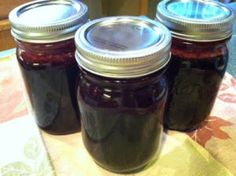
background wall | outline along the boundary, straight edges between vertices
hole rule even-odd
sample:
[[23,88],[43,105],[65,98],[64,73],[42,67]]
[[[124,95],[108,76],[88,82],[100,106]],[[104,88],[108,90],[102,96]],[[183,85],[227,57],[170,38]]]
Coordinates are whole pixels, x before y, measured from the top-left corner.
[[[91,19],[99,18],[104,16],[127,15],[146,15],[154,20],[156,12],[156,7],[159,1],[160,0],[80,0],[82,1],[88,5],[89,9],[89,15],[90,19]],[[17,6],[26,2],[29,2],[29,0],[0,0],[0,51],[8,49],[13,48],[15,47],[15,43],[10,33],[10,24],[8,20],[8,15],[10,11],[11,10]],[[220,0],[224,2],[232,1],[236,1],[236,0]],[[235,6],[236,8],[236,3]]]
[[[89,8],[89,13],[90,19],[93,19],[105,16],[126,15],[148,15],[151,17],[155,17],[156,5],[158,1],[159,0],[80,0],[87,4]],[[15,43],[13,39],[10,34],[10,24],[8,20],[8,15],[10,11],[11,10],[15,7],[19,5],[29,1],[30,0],[11,0],[3,1],[5,0],[0,0],[0,51],[8,49],[13,48],[15,47]]]
[[15,43],[13,39],[10,34],[10,24],[8,20],[8,15],[11,9],[12,9],[17,6],[21,4],[30,1],[28,0],[10,0],[4,1],[6,0],[1,0],[0,3],[0,51],[3,50],[11,48],[15,46]]

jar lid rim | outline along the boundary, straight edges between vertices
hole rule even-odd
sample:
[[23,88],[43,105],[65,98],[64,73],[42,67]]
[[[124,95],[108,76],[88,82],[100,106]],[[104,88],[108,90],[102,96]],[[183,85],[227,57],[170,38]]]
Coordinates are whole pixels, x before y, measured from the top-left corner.
[[62,0],[58,1],[54,0],[37,0],[35,1],[29,2],[21,5],[12,10],[9,14],[9,19],[11,23],[12,27],[11,33],[16,39],[21,40],[27,42],[40,43],[44,43],[61,41],[73,38],[74,35],[77,29],[88,20],[88,10],[87,6],[83,3],[79,1],[73,0]]
[[76,32],[75,39],[76,49],[77,47],[76,57],[78,64],[85,69],[96,74],[108,77],[124,78],[137,77],[149,74],[160,69],[168,63],[170,54],[171,36],[170,32],[165,26],[150,19],[131,16],[118,16],[114,17],[107,17],[94,20],[84,25]]
[[228,38],[232,35],[233,27],[233,21],[235,17],[234,12],[222,3],[215,1],[193,0],[187,0],[183,1],[179,0],[165,0],[160,2],[157,6],[156,20],[161,22],[169,28],[174,36],[178,38],[195,41],[213,41],[222,40]]

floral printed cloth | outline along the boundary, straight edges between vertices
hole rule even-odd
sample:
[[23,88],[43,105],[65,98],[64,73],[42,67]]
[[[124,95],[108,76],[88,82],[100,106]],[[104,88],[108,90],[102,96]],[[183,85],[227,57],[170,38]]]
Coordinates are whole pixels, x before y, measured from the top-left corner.
[[[87,152],[83,144],[81,137],[81,133],[60,136],[50,135],[42,132],[42,139],[38,129],[28,111],[26,107],[26,100],[24,97],[24,88],[21,76],[13,53],[8,56],[0,57],[0,138],[1,142],[0,153],[0,176],[50,176],[55,174],[59,176],[114,176],[119,175],[107,171],[96,165]],[[143,176],[174,176],[178,175],[185,176],[236,176],[236,79],[230,75],[226,74],[210,117],[206,121],[205,125],[198,129],[192,132],[187,134],[169,130],[168,134],[164,134],[163,140],[159,158],[141,171],[132,175]],[[47,154],[48,151],[50,159]],[[43,144],[44,139],[45,145]]]
[[54,176],[55,172],[50,161],[46,150],[41,138],[39,131],[34,122],[33,118],[29,116],[25,116],[5,123],[0,124],[0,134],[1,144],[0,157],[1,155],[0,164],[0,175],[3,176]]
[[226,73],[217,98],[215,104],[210,116],[206,121],[204,126],[188,134],[191,138],[197,142],[209,151],[209,152],[215,159],[219,161],[226,167],[236,176],[236,79],[230,75]]
[[5,56],[4,58],[0,58],[0,142],[0,176],[54,176],[55,172],[48,156],[48,154],[42,139],[39,131],[34,121],[33,117],[29,115],[26,106],[26,102],[23,95],[24,91],[22,84],[22,80],[15,61],[12,56]]

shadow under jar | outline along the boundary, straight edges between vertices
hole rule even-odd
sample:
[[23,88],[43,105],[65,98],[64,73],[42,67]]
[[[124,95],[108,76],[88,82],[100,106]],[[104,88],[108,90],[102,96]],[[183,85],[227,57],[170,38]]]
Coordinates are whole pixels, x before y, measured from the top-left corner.
[[195,129],[207,118],[211,111],[227,66],[228,58],[228,52],[227,43],[232,34],[232,25],[234,16],[232,11],[219,2],[195,0],[181,1],[174,1],[166,0],[159,3],[157,10],[157,20],[163,23],[171,30],[173,39],[171,50],[172,54],[169,68],[168,68],[167,72],[169,91],[165,113],[164,122],[165,128],[174,130],[187,131],[191,131]]
[[160,144],[162,129],[161,121],[163,117],[164,110],[167,93],[167,84],[165,75],[165,71],[170,57],[170,45],[171,39],[169,31],[162,25],[151,20],[146,20],[136,17],[110,17],[92,21],[82,27],[76,34],[75,38],[77,49],[76,58],[81,70],[80,83],[78,89],[78,102],[80,107],[82,128],[82,137],[86,148],[97,164],[105,168],[114,172],[128,172],[135,171],[143,167],[151,161],[156,158]]
[[[32,109],[39,127],[49,133],[56,134],[65,134],[74,132],[80,130],[80,117],[76,96],[77,82],[79,69],[74,56],[75,48],[74,39],[74,35],[76,31],[81,25],[87,21],[87,7],[82,3],[75,1],[54,1],[42,0],[44,1],[31,2],[18,7],[10,13],[9,18],[12,24],[12,33],[16,40],[17,48],[16,52],[17,58],[31,104]],[[53,10],[58,7],[57,11]],[[54,11],[54,15],[50,14]]]

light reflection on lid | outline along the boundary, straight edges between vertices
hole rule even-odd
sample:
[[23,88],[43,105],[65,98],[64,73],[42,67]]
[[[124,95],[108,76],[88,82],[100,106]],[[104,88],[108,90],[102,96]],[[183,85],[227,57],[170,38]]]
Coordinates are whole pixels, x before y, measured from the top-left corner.
[[229,11],[225,11],[221,8],[217,6],[214,6],[211,4],[204,3],[200,1],[180,1],[172,3],[171,3],[167,5],[167,10],[172,13],[178,16],[179,17],[190,19],[205,20],[213,20],[227,17],[230,13]]
[[36,8],[27,9],[23,9],[23,10],[18,12],[18,16],[19,20],[23,21],[27,21],[27,25],[46,25],[53,24],[59,22],[64,19],[68,19],[68,18],[73,16],[77,14],[80,9],[81,8],[77,9],[72,6],[68,4],[49,4],[46,6],[40,6]]

